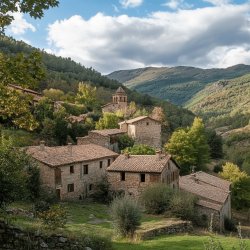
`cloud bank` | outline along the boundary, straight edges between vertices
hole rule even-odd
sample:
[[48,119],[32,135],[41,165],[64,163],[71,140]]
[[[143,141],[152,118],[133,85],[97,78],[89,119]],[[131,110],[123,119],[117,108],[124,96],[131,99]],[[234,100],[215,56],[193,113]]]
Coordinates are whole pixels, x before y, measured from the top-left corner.
[[[249,17],[250,5],[246,4],[239,5],[225,4],[221,5],[219,4],[215,6],[186,10],[180,9],[175,12],[155,12],[146,17],[132,17],[125,15],[113,16],[109,16],[99,13],[87,20],[80,16],[76,15],[64,20],[59,20],[48,26],[48,40],[50,47],[55,54],[63,56],[70,57],[88,67],[92,67],[103,73],[107,73],[115,70],[142,67],[152,65],[165,65],[169,66],[182,65],[188,65],[202,67],[225,67],[240,63],[250,63],[250,21]],[[210,2],[224,2],[217,0],[210,0]]]

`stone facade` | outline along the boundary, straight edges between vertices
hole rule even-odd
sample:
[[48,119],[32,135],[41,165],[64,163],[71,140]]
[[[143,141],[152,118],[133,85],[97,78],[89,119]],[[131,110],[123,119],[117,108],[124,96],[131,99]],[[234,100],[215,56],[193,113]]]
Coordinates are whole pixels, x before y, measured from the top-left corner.
[[[143,191],[149,186],[156,183],[164,183],[172,188],[179,188],[179,169],[175,163],[171,160],[169,160],[161,172],[157,172],[153,170],[150,172],[145,169],[145,172],[141,171],[131,170],[118,171],[112,170],[112,164],[107,170],[107,174],[109,183],[111,184],[111,188],[116,191],[120,191],[122,190],[127,194],[131,195],[138,198]],[[131,168],[134,167],[130,164]],[[140,161],[140,159],[137,160]],[[134,156],[129,156],[132,157]]]
[[114,158],[108,157],[109,158],[104,158],[94,161],[84,162],[62,166],[54,168],[50,167],[43,163],[39,163],[40,167],[40,173],[42,185],[47,186],[51,188],[56,190],[57,195],[59,196],[61,200],[76,199],[84,198],[93,193],[95,189],[95,185],[105,177],[107,168],[114,160]]
[[129,136],[134,139],[136,144],[145,144],[151,146],[155,148],[161,148],[161,123],[158,121],[146,116],[142,117],[140,117],[126,121],[119,123],[121,131],[122,130],[127,131],[128,136]]

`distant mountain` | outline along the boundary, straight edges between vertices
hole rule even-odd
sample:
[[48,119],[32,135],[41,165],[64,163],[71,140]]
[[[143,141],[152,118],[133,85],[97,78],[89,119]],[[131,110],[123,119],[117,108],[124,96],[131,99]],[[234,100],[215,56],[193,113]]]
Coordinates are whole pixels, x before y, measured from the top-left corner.
[[179,66],[170,68],[166,67],[157,68],[155,67],[151,67],[129,70],[124,70],[116,71],[108,75],[109,78],[120,82],[127,87],[138,91],[142,93],[151,95],[158,98],[172,102],[172,103],[184,106],[195,94],[201,90],[208,84],[219,80],[235,78],[250,73],[250,66],[248,65],[239,64],[225,69],[203,69],[192,67]]
[[200,115],[207,120],[209,124],[213,125],[214,127],[229,126],[232,128],[243,127],[249,124],[250,118],[250,73],[241,77],[229,80],[222,80],[208,85],[202,90],[195,95],[194,95],[192,99],[188,101],[186,107],[195,113]]

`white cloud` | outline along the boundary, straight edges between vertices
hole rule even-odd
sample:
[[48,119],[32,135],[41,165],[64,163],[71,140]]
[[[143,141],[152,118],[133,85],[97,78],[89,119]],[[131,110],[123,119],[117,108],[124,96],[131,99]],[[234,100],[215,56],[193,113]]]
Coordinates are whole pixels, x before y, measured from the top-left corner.
[[134,8],[140,6],[143,2],[143,0],[120,0],[120,4],[121,4],[123,8]]
[[249,62],[249,48],[245,46],[250,42],[250,32],[248,18],[248,14],[250,11],[250,4],[236,5],[217,6],[188,10],[184,10],[180,9],[176,12],[157,12],[145,17],[130,17],[126,15],[122,15],[114,17],[98,13],[87,21],[80,16],[73,16],[68,19],[57,21],[49,26],[48,31],[48,40],[53,53],[58,55],[72,58],[88,67],[92,66],[99,71],[106,73],[116,70],[121,69],[141,67],[152,65],[166,65],[170,66],[179,65],[187,65],[203,67],[208,67],[227,66],[231,64]]
[[220,6],[228,4],[232,1],[229,0],[204,0],[202,1],[207,2],[212,4],[216,6]]
[[187,3],[183,0],[170,0],[168,1],[164,4],[162,5],[168,7],[171,9],[176,10],[181,8],[182,9],[190,9],[193,5]]
[[14,35],[23,35],[27,30],[31,30],[33,32],[37,31],[36,30],[36,29],[31,23],[27,22],[25,18],[24,18],[22,13],[18,12],[12,14],[14,18],[14,19],[11,24],[7,29],[8,32]]

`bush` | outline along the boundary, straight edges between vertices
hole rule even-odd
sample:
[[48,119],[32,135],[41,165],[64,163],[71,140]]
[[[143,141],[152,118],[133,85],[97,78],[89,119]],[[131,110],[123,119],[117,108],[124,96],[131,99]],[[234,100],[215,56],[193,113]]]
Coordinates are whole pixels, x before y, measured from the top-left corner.
[[170,202],[170,207],[171,213],[175,216],[184,220],[190,220],[195,222],[197,219],[195,209],[195,203],[197,199],[194,195],[185,192],[179,191],[173,195],[173,196]]
[[234,221],[233,220],[226,217],[225,216],[224,222],[224,226],[226,230],[231,231],[235,231],[233,232],[237,231],[237,228]]
[[113,220],[114,226],[118,234],[124,237],[133,237],[135,231],[140,224],[141,214],[140,208],[139,207],[136,201],[127,196],[125,196],[121,198],[115,198],[112,203],[111,206],[111,212]]
[[102,237],[98,235],[85,235],[87,236],[83,238],[83,242],[86,247],[85,249],[87,249],[88,246],[90,249],[97,250],[109,250],[113,249],[111,239],[106,237]]
[[222,169],[222,165],[215,165],[213,171],[216,173],[222,172],[223,168]]
[[53,205],[46,211],[39,213],[39,218],[42,219],[43,224],[52,229],[54,229],[60,227],[64,227],[67,221],[67,213],[65,209],[60,205]]
[[133,147],[134,143],[134,140],[126,134],[125,135],[119,136],[118,139],[118,146],[120,150],[123,150],[128,147]]
[[95,193],[92,196],[96,201],[105,203],[109,203],[112,199],[112,194],[110,190],[110,184],[107,179],[108,178],[103,178],[101,181],[96,184],[96,189]]
[[129,147],[124,150],[123,149],[123,153],[128,153],[132,155],[155,155],[155,149],[147,145],[141,144],[137,144],[139,145],[134,145],[133,147]]
[[143,192],[141,198],[147,212],[153,214],[160,214],[165,212],[169,207],[171,198],[172,198],[173,194],[173,190],[169,188],[166,184],[155,184],[157,185],[150,186]]

